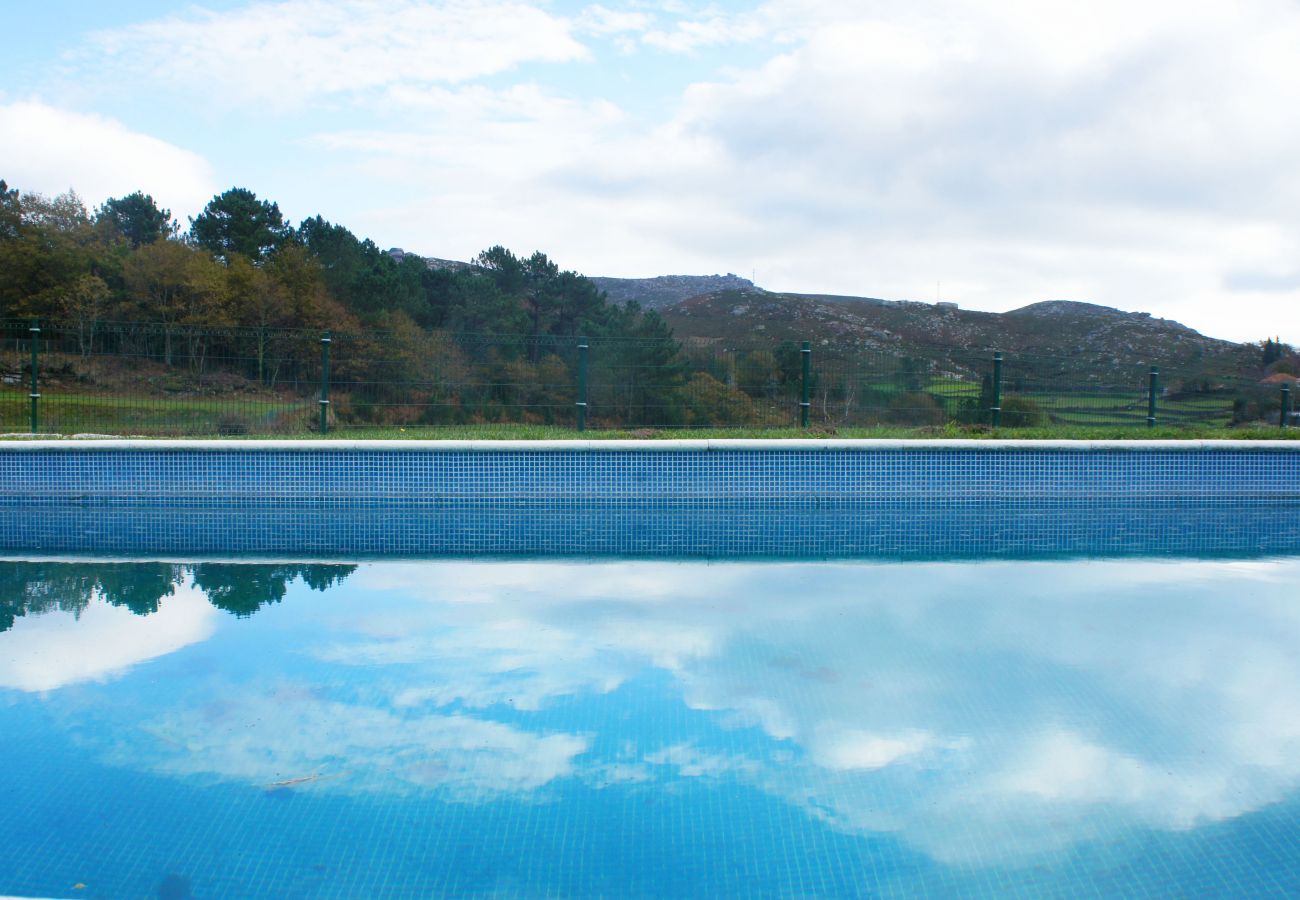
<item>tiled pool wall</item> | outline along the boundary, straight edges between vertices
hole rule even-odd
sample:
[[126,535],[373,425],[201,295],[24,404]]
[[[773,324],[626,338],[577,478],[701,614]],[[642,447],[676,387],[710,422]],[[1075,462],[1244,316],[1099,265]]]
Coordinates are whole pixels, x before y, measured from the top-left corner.
[[1300,499],[1300,442],[1026,442],[910,441],[376,442],[66,442],[0,444],[0,503],[220,501],[224,504],[273,500],[350,503],[376,501],[418,503],[559,500],[760,500],[766,503],[811,501],[916,502],[927,500]]
[[1300,442],[777,441],[419,442],[55,442],[0,444],[0,553],[227,553],[257,555],[621,555],[688,557],[811,557],[1181,553],[1272,554],[1300,552]]

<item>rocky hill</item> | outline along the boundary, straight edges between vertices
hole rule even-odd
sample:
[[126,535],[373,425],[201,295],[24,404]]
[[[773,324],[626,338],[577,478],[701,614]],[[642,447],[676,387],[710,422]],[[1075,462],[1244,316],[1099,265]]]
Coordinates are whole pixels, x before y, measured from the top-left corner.
[[[718,275],[670,275],[647,278],[591,277],[615,304],[632,301],[661,313],[680,338],[729,346],[772,346],[785,342],[812,341],[822,354],[846,356],[864,351],[922,359],[959,374],[970,367],[973,357],[985,357],[996,349],[1041,373],[1131,372],[1154,364],[1172,372],[1236,375],[1258,374],[1259,347],[1208,337],[1178,322],[1083,302],[1046,300],[1004,313],[963,310],[955,304],[836,295],[768,292],[736,274]],[[467,269],[465,262],[423,257],[429,268]],[[389,252],[396,258],[404,252],[395,248]]]
[[705,294],[727,291],[749,291],[758,290],[750,280],[730,273],[724,275],[691,276],[672,275],[649,278],[626,278],[594,277],[590,279],[615,303],[621,304],[631,301],[638,303],[642,308],[660,310],[689,298]]
[[1086,303],[1055,301],[1037,303],[1002,314],[959,309],[955,304],[774,293],[751,289],[717,291],[684,300],[661,311],[679,337],[741,345],[810,340],[825,353],[846,355],[865,350],[927,359],[957,370],[964,368],[961,357],[988,354],[995,350],[1024,359],[1032,357],[1038,370],[1131,369],[1155,364],[1169,369],[1237,373],[1257,366],[1259,348],[1207,337],[1177,322]]

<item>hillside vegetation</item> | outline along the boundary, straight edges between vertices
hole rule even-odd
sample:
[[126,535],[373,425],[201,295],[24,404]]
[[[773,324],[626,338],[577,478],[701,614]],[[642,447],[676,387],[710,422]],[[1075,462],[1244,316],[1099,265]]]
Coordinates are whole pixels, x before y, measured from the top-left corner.
[[[1148,367],[1161,366],[1160,421],[1218,427],[1276,418],[1277,379],[1300,370],[1294,350],[1273,341],[1250,346],[1208,338],[1178,323],[1086,304],[1047,301],[1003,314],[964,311],[950,305],[766,292],[736,275],[593,279],[562,268],[540,251],[524,257],[494,245],[467,263],[386,250],[319,216],[290,225],[275,204],[239,187],[216,196],[185,231],[143,192],[110,200],[92,212],[72,192],[51,199],[0,184],[0,431],[28,429],[29,320],[40,321],[40,423],[53,430],[151,434],[296,432],[318,427],[325,376],[322,335],[331,333],[328,423],[355,428],[452,426],[497,423],[573,427],[584,414],[588,426],[604,428],[782,427],[798,424],[805,392],[809,422],[823,428],[988,424],[996,404],[1004,427],[1053,427],[1146,424]],[[993,350],[1006,354],[1000,387],[993,382]],[[803,377],[803,341],[812,345],[808,378]]]

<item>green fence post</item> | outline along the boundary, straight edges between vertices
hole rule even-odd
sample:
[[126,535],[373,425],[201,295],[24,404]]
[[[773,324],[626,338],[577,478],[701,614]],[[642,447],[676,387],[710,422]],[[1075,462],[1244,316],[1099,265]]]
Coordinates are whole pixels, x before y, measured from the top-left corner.
[[1279,427],[1283,429],[1287,428],[1288,422],[1288,414],[1290,410],[1290,387],[1286,385],[1282,385],[1280,391],[1280,408]]
[[1148,405],[1147,424],[1148,428],[1154,428],[1156,424],[1159,368],[1152,366],[1149,373],[1148,392]]
[[805,429],[809,427],[810,409],[811,356],[812,354],[810,341],[803,341],[801,351],[802,362],[801,379],[800,426]]
[[34,319],[29,328],[30,335],[31,365],[30,398],[30,430],[32,434],[38,433],[38,404],[40,396],[38,385],[38,349],[41,329]]
[[329,366],[331,338],[330,331],[325,331],[321,339],[322,353],[322,369],[319,406],[320,412],[320,422],[319,429],[321,434],[328,434],[329,384]]
[[991,423],[993,428],[999,427],[1000,423],[1002,384],[1003,353],[995,352],[993,356],[993,391],[992,404],[990,409]]
[[575,402],[577,431],[581,433],[585,431],[588,400],[588,354],[589,346],[586,337],[580,337],[578,347],[578,374],[577,397]]

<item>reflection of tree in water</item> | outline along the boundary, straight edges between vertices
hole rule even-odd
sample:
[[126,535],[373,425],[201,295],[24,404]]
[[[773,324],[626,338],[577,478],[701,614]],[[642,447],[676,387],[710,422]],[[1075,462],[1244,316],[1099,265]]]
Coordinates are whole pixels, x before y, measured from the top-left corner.
[[265,605],[279,602],[285,594],[290,583],[297,577],[314,590],[322,591],[342,581],[354,570],[355,566],[307,565],[260,565],[207,563],[195,565],[193,569],[194,585],[205,593],[212,604],[240,617],[250,616]]
[[0,564],[0,632],[11,629],[17,617],[60,611],[79,616],[96,596],[113,605],[125,607],[139,616],[156,612],[164,598],[170,596],[189,574],[214,605],[244,618],[266,605],[280,601],[296,578],[314,590],[323,591],[343,581],[357,567],[346,565],[171,564],[155,563],[65,563],[17,562]]
[[79,567],[70,567],[64,564],[10,563],[0,565],[0,632],[13,627],[16,617],[41,614],[56,610],[69,612],[78,617],[91,600],[95,585],[93,574]]
[[163,598],[171,595],[184,578],[184,566],[170,564],[143,564],[115,563],[91,567],[95,573],[99,592],[108,603],[117,606],[124,606],[137,615],[146,615],[157,611]]

